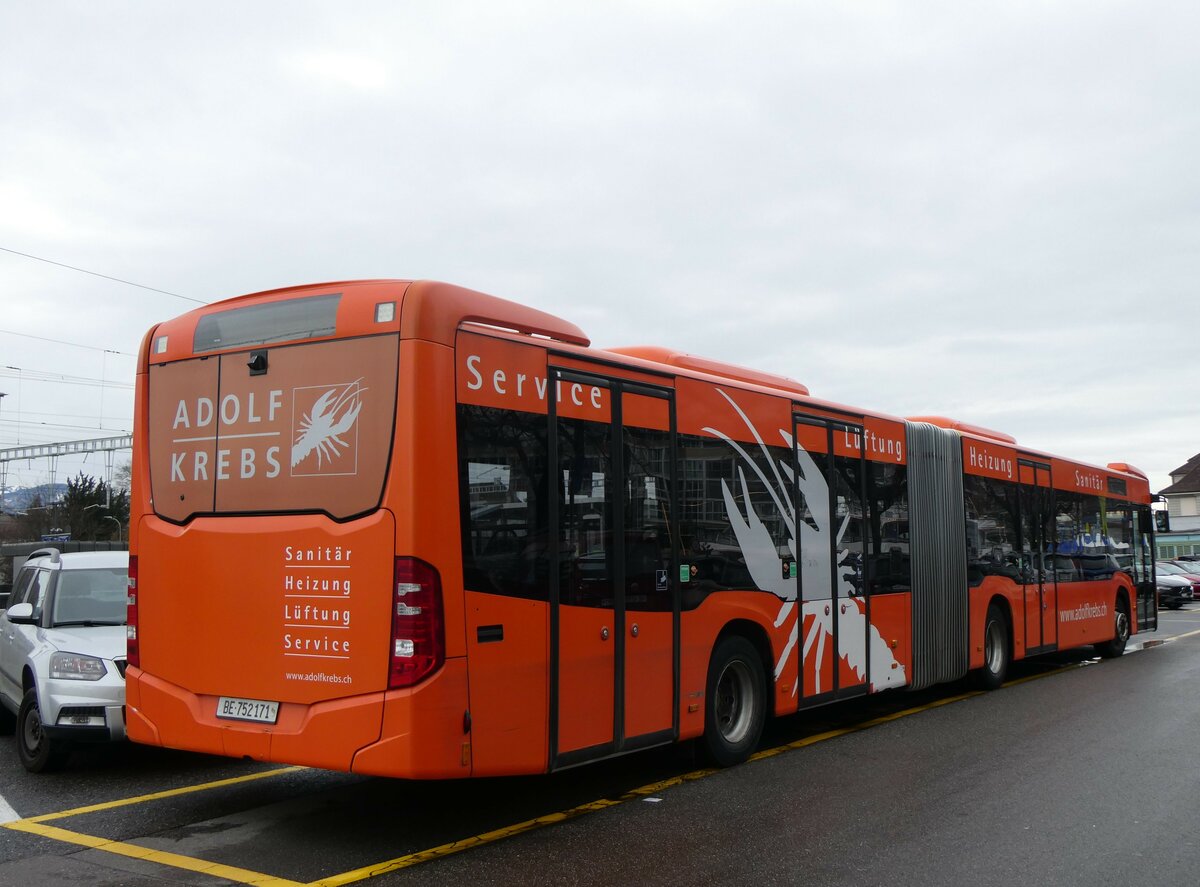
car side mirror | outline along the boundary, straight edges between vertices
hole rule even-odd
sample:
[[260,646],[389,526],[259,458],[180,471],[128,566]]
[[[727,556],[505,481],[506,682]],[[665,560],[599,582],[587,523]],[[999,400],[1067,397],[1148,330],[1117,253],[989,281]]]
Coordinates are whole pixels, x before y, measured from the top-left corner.
[[17,624],[33,624],[34,620],[32,603],[26,602],[22,602],[14,605],[7,610],[7,616],[10,622]]

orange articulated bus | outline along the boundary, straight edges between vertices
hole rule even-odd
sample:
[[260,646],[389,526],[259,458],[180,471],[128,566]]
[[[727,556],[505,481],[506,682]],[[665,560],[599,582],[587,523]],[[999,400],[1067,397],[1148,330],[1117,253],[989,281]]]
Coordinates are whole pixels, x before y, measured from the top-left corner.
[[797,381],[653,346],[595,350],[579,327],[538,310],[442,283],[380,280],[323,284],[259,293],[209,305],[151,329],[140,350],[134,442],[127,690],[128,733],[136,741],[217,754],[408,778],[440,778],[544,772],[647,747],[698,737],[717,764],[734,764],[752,753],[766,718],[890,688],[920,688],[975,673],[982,686],[999,687],[1012,660],[1091,644],[1104,656],[1120,656],[1131,633],[1156,626],[1149,482],[1125,463],[1097,467],[1028,450],[1006,435],[940,417],[902,419],[818,399]]

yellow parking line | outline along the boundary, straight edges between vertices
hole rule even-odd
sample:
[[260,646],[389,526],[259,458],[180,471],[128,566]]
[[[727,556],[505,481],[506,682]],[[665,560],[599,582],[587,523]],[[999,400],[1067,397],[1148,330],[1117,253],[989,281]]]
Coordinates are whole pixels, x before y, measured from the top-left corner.
[[558,824],[591,813],[655,794],[665,789],[712,775],[720,771],[713,768],[705,768],[635,788],[614,799],[599,799],[566,810],[548,814],[488,832],[431,848],[311,882],[304,887],[337,887],[392,872],[548,826]]
[[305,887],[337,887],[392,872],[544,827],[564,822],[582,815],[622,803],[624,799],[616,800],[601,799],[564,811],[549,814],[489,832],[442,845],[311,882]]
[[772,757],[787,751],[799,749],[838,737],[861,731],[905,717],[978,696],[983,695],[984,691],[971,691],[874,718],[849,727],[840,728],[802,738],[786,744],[757,752],[749,760],[754,761]]
[[[32,817],[18,821],[28,823],[39,823],[59,819],[161,799],[243,783],[300,771],[307,768],[297,766],[280,768],[247,775],[220,780],[202,784],[152,793],[139,796],[75,808],[69,810]],[[11,822],[8,827],[15,826]]]
[[155,850],[128,843],[100,838],[34,822],[30,820],[20,820],[4,825],[7,828],[110,853],[221,878],[239,883],[269,887],[302,887],[301,883],[235,867],[163,851]]

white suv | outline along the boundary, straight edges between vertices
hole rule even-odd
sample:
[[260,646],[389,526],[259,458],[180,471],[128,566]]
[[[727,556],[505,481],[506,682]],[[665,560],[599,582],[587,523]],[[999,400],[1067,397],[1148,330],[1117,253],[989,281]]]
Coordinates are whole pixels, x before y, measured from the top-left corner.
[[16,578],[7,611],[0,615],[0,732],[11,732],[15,727],[18,752],[23,766],[34,773],[60,766],[74,741],[113,741],[125,738],[124,720],[128,551],[61,553],[55,548],[39,549],[28,558]]

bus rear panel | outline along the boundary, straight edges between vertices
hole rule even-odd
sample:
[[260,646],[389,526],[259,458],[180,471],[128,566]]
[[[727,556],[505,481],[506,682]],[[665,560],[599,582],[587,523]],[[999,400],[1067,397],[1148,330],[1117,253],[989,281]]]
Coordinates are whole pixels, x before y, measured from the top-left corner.
[[455,512],[415,514],[410,502],[453,502],[457,496],[452,453],[415,456],[448,423],[453,440],[453,406],[435,386],[417,384],[416,364],[451,366],[451,350],[425,342],[399,340],[404,284],[382,283],[277,292],[228,302],[161,325],[146,338],[138,384],[137,472],[133,492],[141,513],[130,535],[134,555],[128,687],[130,734],[135,740],[198,751],[336,769],[424,776],[465,775],[470,763],[463,725],[467,704],[461,632],[447,634],[441,570],[454,561],[455,541],[421,527],[456,517]]

